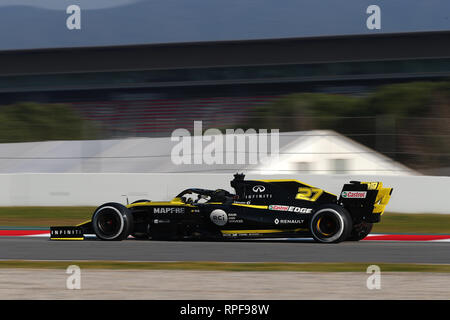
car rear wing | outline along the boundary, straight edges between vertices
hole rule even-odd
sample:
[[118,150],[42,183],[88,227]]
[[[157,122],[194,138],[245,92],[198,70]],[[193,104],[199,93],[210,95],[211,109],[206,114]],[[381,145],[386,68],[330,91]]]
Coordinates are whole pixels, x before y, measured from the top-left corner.
[[350,181],[350,184],[345,184],[341,192],[338,202],[341,203],[352,212],[356,212],[363,216],[369,214],[375,214],[379,216],[383,214],[392,194],[393,188],[384,188],[382,182],[368,182]]
[[383,188],[383,186],[382,182],[360,182],[363,184],[367,184],[368,186],[368,190],[375,191],[377,192],[374,204],[374,208],[372,213],[383,214],[386,206],[389,202],[390,198],[392,194],[393,188]]

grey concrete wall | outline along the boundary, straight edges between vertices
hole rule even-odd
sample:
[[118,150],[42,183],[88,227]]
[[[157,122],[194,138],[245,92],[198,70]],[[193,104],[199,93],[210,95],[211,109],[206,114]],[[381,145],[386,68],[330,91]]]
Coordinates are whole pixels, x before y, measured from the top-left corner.
[[[110,201],[125,203],[127,199],[122,195],[127,195],[130,201],[141,199],[160,200],[169,200],[185,188],[194,187],[215,189],[220,188],[232,191],[229,182],[233,177],[229,174],[1,174],[0,179],[0,206],[95,206]],[[387,211],[407,213],[450,213],[450,177],[414,176],[374,176],[336,175],[266,175],[248,174],[245,179],[297,179],[311,185],[319,187],[336,194],[340,192],[343,184],[351,180],[368,181],[382,181],[385,186],[395,188],[391,200],[387,207]]]

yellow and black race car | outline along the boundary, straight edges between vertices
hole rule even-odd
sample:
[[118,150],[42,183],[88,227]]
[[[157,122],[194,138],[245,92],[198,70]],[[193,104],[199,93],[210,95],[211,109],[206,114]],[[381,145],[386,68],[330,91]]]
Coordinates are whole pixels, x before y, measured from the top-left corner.
[[155,202],[148,200],[140,200],[128,205],[112,202],[101,205],[93,213],[92,220],[73,227],[51,227],[51,240],[82,240],[86,234],[95,234],[100,240],[122,240],[131,235],[135,238],[161,240],[249,238],[265,237],[313,237],[316,241],[324,243],[333,243],[349,240],[357,241],[363,239],[370,233],[373,223],[379,222],[392,193],[393,188],[383,188],[382,182],[362,182],[352,181],[344,186],[339,196],[295,180],[245,180],[244,174],[236,174],[231,182],[236,194],[221,189],[215,190],[192,188],[183,191],[170,201],[164,202]]

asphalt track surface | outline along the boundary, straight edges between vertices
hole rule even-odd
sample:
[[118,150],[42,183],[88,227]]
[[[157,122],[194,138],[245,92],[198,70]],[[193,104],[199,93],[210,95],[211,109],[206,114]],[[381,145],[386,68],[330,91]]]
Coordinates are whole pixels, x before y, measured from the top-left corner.
[[309,241],[225,241],[221,242],[179,241],[170,242],[160,241],[142,241],[130,239],[118,242],[111,242],[95,240],[75,241],[52,241],[45,237],[38,238],[26,237],[0,237],[0,259],[41,260],[108,260],[131,261],[211,261],[234,262],[356,262],[450,264],[450,242],[398,242],[376,241],[346,242],[335,244],[322,244]]

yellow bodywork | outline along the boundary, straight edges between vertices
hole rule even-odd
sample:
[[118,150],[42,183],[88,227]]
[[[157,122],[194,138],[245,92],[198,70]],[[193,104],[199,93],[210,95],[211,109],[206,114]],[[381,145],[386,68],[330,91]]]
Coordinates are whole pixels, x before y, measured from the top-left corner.
[[378,190],[378,191],[374,205],[373,213],[382,215],[384,212],[386,206],[389,202],[391,196],[392,190],[392,188],[383,188],[383,186],[382,182],[360,182],[363,184],[367,184],[368,186],[368,190]]
[[192,207],[192,205],[182,202],[180,198],[176,197],[169,201],[164,201],[152,202],[154,201],[148,202],[141,202],[130,204],[125,207],[130,208],[137,206],[165,206],[163,205],[172,206],[181,206]]

